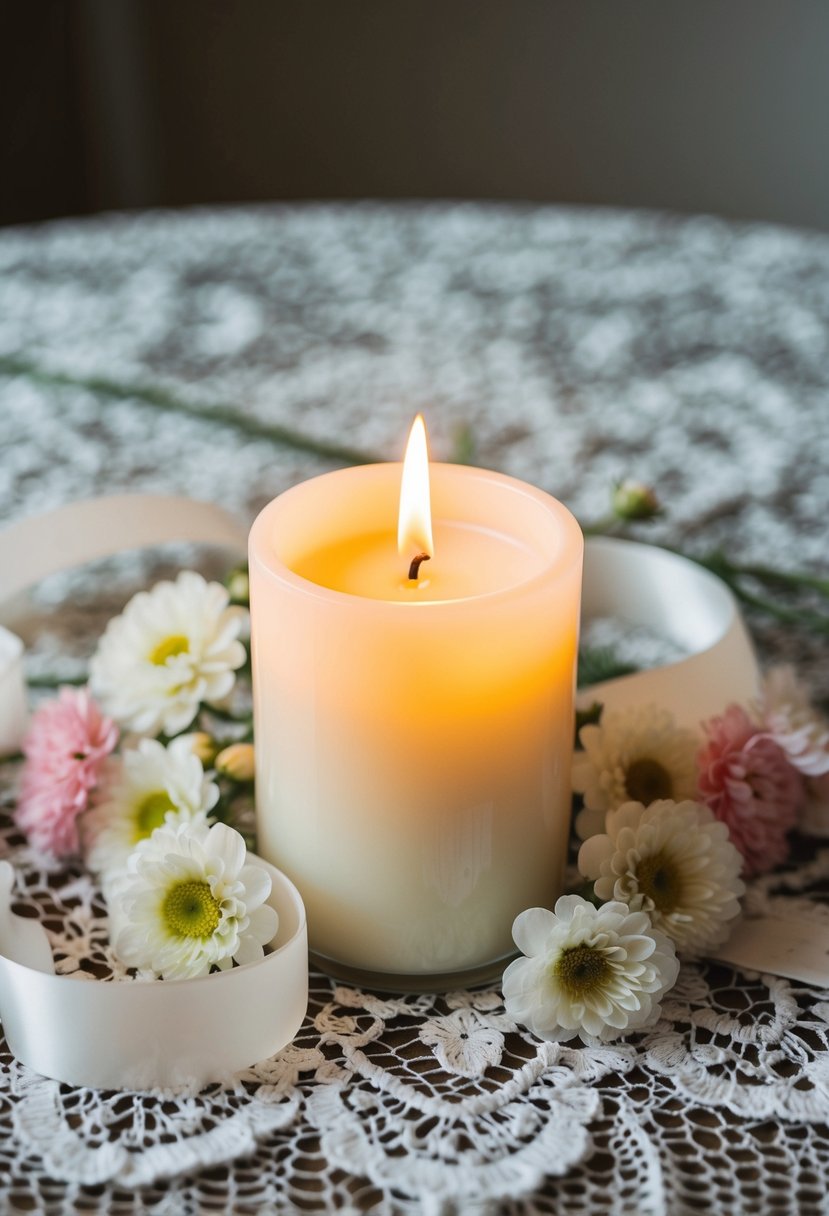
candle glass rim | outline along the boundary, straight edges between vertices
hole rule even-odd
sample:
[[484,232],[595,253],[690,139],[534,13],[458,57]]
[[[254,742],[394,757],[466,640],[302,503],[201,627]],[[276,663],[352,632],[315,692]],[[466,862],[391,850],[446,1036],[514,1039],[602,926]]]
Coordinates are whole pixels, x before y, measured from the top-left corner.
[[[292,590],[331,603],[350,604],[352,609],[366,612],[395,610],[410,611],[453,612],[462,606],[467,610],[474,605],[492,605],[548,587],[551,578],[563,578],[582,567],[584,536],[576,518],[564,504],[547,492],[529,483],[497,471],[445,462],[430,462],[430,475],[433,479],[433,488],[445,476],[460,476],[493,484],[500,490],[515,493],[529,500],[555,520],[562,530],[557,551],[537,573],[501,588],[452,598],[420,599],[412,601],[361,595],[320,584],[299,574],[283,559],[274,552],[272,538],[268,535],[259,545],[260,534],[265,533],[270,517],[278,513],[288,497],[300,497],[317,483],[368,474],[376,477],[381,469],[386,477],[396,470],[399,481],[403,466],[401,461],[348,467],[321,474],[290,487],[268,503],[256,516],[249,535],[249,561],[267,577],[288,587]],[[263,550],[271,557],[269,562],[262,557]]]

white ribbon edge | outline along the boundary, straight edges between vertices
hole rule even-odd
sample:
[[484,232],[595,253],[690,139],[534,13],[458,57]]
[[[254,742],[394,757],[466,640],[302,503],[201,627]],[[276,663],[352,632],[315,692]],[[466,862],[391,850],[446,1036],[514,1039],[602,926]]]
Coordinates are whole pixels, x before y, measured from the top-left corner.
[[[175,542],[204,544],[231,549],[241,557],[246,554],[248,529],[220,505],[176,496],[125,494],[83,500],[16,522],[0,533],[0,605],[15,598],[46,577],[117,553]],[[10,630],[0,626],[0,757],[18,751],[26,731],[27,716],[22,643]]]
[[125,551],[173,542],[200,543],[236,549],[246,554],[248,529],[218,504],[174,496],[124,494],[83,500],[16,522],[0,533],[0,601],[6,601],[50,575]]
[[[72,1085],[132,1089],[198,1088],[269,1056],[293,1039],[306,1012],[308,984],[307,934],[304,905],[294,885],[279,871],[251,853],[251,861],[264,867],[273,880],[271,900],[278,909],[282,925],[295,919],[295,931],[272,952],[259,963],[211,977],[210,1000],[205,1002],[200,980],[161,984],[98,984],[55,975],[43,928],[10,912],[11,866],[0,861],[4,881],[0,914],[0,1010],[9,1046],[19,1060],[46,1076]],[[220,505],[173,496],[129,494],[85,500],[16,523],[0,534],[0,602],[10,600],[47,576],[123,551],[174,542],[206,544],[231,549],[241,558],[246,552],[248,530]],[[27,727],[22,640],[0,626],[0,755],[16,751]],[[189,1042],[191,1025],[205,1025],[206,1017],[211,1024],[199,1051]],[[125,1050],[111,1048],[114,1029]]]
[[607,710],[616,711],[654,705],[671,712],[678,725],[698,730],[702,722],[721,712],[730,703],[750,704],[760,693],[760,672],[754,650],[734,595],[721,580],[691,560],[658,547],[625,540],[601,537],[588,540],[585,547],[582,619],[613,617],[667,636],[688,654],[679,661],[583,688],[578,692],[577,703],[583,709],[598,700]]
[[256,962],[205,977],[165,982],[98,982],[87,977],[56,974],[46,933],[40,923],[11,912],[15,871],[7,860],[0,860],[0,1010],[8,1045],[18,1060],[43,1075],[75,1086],[137,1090],[198,1089],[213,1081],[219,1081],[274,1054],[294,1038],[307,1011],[308,985],[307,927],[304,904],[295,885],[271,864],[251,853],[248,861],[268,873],[273,884],[267,902],[278,912],[279,924],[271,952]]

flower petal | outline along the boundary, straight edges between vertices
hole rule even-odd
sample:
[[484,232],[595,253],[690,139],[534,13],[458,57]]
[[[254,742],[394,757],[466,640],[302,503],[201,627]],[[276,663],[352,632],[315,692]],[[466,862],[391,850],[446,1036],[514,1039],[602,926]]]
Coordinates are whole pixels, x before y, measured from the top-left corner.
[[246,853],[246,848],[244,840],[240,833],[223,823],[217,823],[210,831],[205,847],[206,851],[210,857],[223,862],[224,866],[223,878],[227,879],[232,878],[239,874],[245,863]]
[[542,953],[546,947],[550,935],[556,924],[556,917],[549,909],[541,908],[531,908],[519,914],[513,923],[512,935],[516,945],[523,954],[531,956]]

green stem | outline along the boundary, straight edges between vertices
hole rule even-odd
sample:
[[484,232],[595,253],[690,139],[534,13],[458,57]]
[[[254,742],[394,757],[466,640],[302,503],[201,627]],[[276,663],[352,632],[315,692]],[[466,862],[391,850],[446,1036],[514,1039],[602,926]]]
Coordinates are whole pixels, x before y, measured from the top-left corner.
[[59,677],[54,675],[30,676],[26,681],[29,687],[33,688],[52,689],[58,688],[64,686],[82,686],[86,684],[88,679],[88,675],[82,675]]
[[744,603],[785,623],[804,625],[819,633],[829,633],[829,616],[810,609],[784,606],[746,589],[739,580],[745,578],[759,579],[758,570],[774,576],[771,580],[792,587],[802,585],[810,588],[813,581],[811,575],[779,575],[765,567],[741,566],[731,562],[720,550],[713,553],[692,559],[721,578]]
[[699,555],[690,554],[663,542],[642,542],[641,538],[619,528],[619,521],[612,516],[583,528],[586,536],[610,536],[615,538],[636,540],[642,543],[657,543],[660,548],[692,561],[719,577],[743,603],[784,623],[803,626],[819,634],[829,634],[829,616],[810,609],[784,606],[748,590],[741,583],[741,578],[751,578],[793,588],[801,587],[829,594],[829,581],[809,574],[779,572],[761,565],[740,565],[733,563],[720,551]]
[[[379,456],[339,443],[316,439],[289,428],[244,415],[231,405],[220,402],[198,404],[186,401],[166,390],[142,383],[130,384],[99,376],[80,376],[45,369],[20,356],[0,356],[0,374],[23,377],[43,385],[80,388],[94,393],[119,399],[132,399],[156,410],[181,414],[233,428],[249,436],[346,464],[366,464],[380,461]],[[805,625],[820,633],[829,633],[829,619],[817,612],[783,607],[745,590],[738,581],[743,577],[792,589],[801,587],[829,597],[829,580],[816,575],[780,572],[760,564],[736,565],[719,553],[696,557],[666,545],[660,546],[694,561],[722,578],[743,602],[784,622]],[[619,518],[612,514],[582,527],[585,536],[607,536],[631,539]],[[50,688],[65,684],[84,684],[86,676],[60,680],[47,676],[28,680],[31,687]],[[464,431],[458,441],[457,460],[471,455],[471,433]]]
[[772,601],[749,592],[732,579],[723,579],[739,599],[747,605],[766,613],[785,623],[804,625],[817,633],[829,635],[829,617],[805,609],[787,608]]
[[238,715],[226,710],[204,704],[202,708],[207,715],[214,717],[219,720],[233,723],[241,725],[248,725],[251,721],[251,714],[246,714]]
[[42,385],[81,388],[94,393],[121,399],[133,399],[160,411],[173,412],[231,427],[253,438],[268,440],[279,445],[311,453],[324,458],[347,464],[367,464],[381,461],[379,456],[339,443],[316,439],[280,425],[267,423],[242,414],[231,405],[219,402],[197,404],[186,401],[165,390],[150,385],[125,383],[98,376],[80,376],[46,370],[27,360],[17,357],[0,357],[0,373],[23,377]]
[[802,573],[779,571],[760,565],[739,565],[728,562],[730,569],[736,574],[776,585],[785,586],[794,588],[801,587],[816,591],[825,596],[829,596],[829,579]]
[[[612,538],[620,538],[622,523],[615,515],[610,514],[590,524],[581,524],[581,530],[586,538],[606,536]],[[621,539],[634,539],[628,536],[621,535]]]

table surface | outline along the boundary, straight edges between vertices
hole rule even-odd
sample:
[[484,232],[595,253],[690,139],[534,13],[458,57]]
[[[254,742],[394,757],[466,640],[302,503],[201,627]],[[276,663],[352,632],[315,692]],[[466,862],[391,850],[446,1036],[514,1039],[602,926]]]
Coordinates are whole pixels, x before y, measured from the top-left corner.
[[[654,484],[667,509],[646,535],[697,553],[720,547],[743,560],[818,570],[825,561],[829,470],[829,238],[768,227],[617,211],[465,205],[304,206],[141,214],[0,231],[0,516],[8,521],[83,497],[129,489],[215,499],[247,519],[288,485],[358,457],[399,458],[412,414],[426,413],[435,457],[463,455],[550,489],[585,522],[605,515],[611,483],[629,475]],[[654,1031],[604,1049],[543,1045],[505,1019],[497,988],[432,997],[381,998],[313,976],[310,1016],[293,1046],[225,1087],[177,1098],[78,1091],[35,1077],[0,1048],[0,1201],[8,1210],[149,1212],[306,1210],[552,1213],[823,1213],[829,1174],[829,993],[701,962],[686,965]],[[184,561],[215,569],[215,558],[178,552],[118,558],[43,583],[22,624],[33,681],[79,676],[103,624],[135,590]],[[753,885],[753,908],[796,907],[825,932],[828,854],[805,844],[802,861]],[[79,870],[46,871],[6,829],[7,848],[28,874],[27,897],[49,896],[77,934],[91,918],[93,898]],[[763,660],[794,662],[823,700],[829,696],[826,642],[759,617],[750,621]],[[13,806],[15,770],[0,773],[4,812]]]

